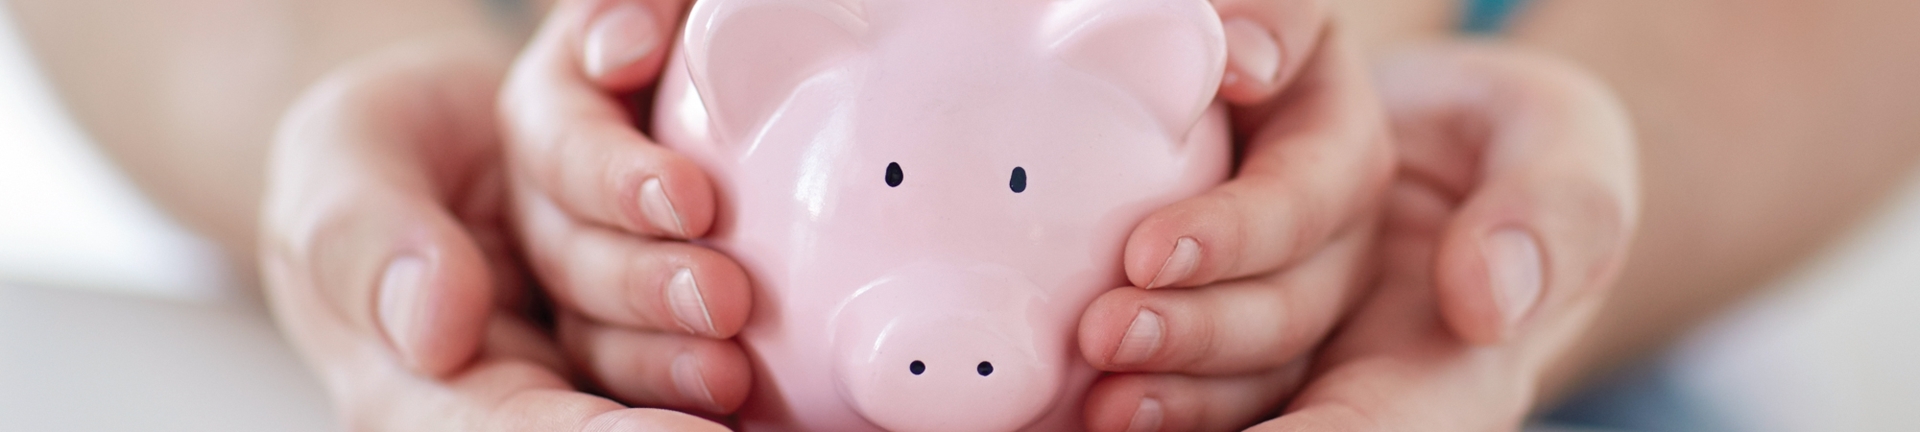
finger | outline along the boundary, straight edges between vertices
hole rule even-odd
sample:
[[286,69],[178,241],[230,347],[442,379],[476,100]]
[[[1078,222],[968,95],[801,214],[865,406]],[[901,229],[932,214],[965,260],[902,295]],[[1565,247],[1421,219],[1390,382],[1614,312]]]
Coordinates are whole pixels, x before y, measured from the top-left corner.
[[1255,105],[1270,100],[1293,80],[1312,56],[1327,23],[1330,11],[1326,0],[1213,0],[1214,6],[1221,17],[1228,45],[1228,69],[1222,82],[1221,97],[1234,105]]
[[[485,257],[446,208],[457,199],[440,180],[478,175],[486,147],[452,144],[490,141],[490,120],[483,108],[478,116],[439,115],[431,107],[439,103],[485,103],[498,78],[481,73],[424,79],[422,71],[443,66],[410,60],[417,53],[410,48],[388,52],[327,78],[291,109],[276,140],[263,224],[262,262],[280,274],[283,289],[312,290],[324,306],[353,325],[354,330],[388,342],[412,369],[441,375],[470,360],[480,340],[493,291]],[[463,70],[495,70],[484,54],[455,63]],[[420,130],[443,133],[448,141],[422,145],[415,137]],[[443,89],[432,97],[389,97],[396,94],[417,95],[421,88]],[[366,79],[377,74],[399,75],[404,79]],[[440,155],[431,161],[419,157],[428,151]],[[420,105],[393,105],[396,99]]]
[[693,410],[713,414],[731,413],[744,401],[751,384],[752,371],[744,352],[733,342],[634,330],[603,325],[575,317],[567,317],[561,321],[560,334],[569,353],[580,362],[598,386],[619,400],[634,405]]
[[1191,286],[1270,272],[1311,254],[1334,235],[1352,226],[1374,207],[1393,169],[1392,149],[1385,138],[1385,124],[1371,90],[1361,77],[1356,60],[1335,39],[1329,37],[1292,95],[1248,145],[1237,176],[1204,194],[1159,209],[1138,225],[1128,239],[1124,260],[1129,281],[1140,287]]
[[1080,335],[1082,355],[1096,368],[1108,371],[1173,372],[1206,375],[1241,374],[1281,367],[1319,343],[1361,294],[1370,234],[1358,231],[1324,248],[1322,253],[1286,272],[1260,278],[1228,282],[1185,290],[1147,290],[1130,287],[1110,291],[1097,298],[1088,308],[1081,321]]
[[[445,378],[417,375],[404,363],[405,359],[377,337],[368,337],[365,325],[329,306],[331,294],[317,289],[313,272],[293,271],[298,262],[278,259],[265,262],[269,291],[276,318],[326,382],[345,422],[354,430],[430,431],[609,430],[632,427],[658,427],[667,430],[726,430],[694,417],[663,411],[627,409],[611,401],[572,391],[551,366],[559,358],[548,340],[535,334],[527,324],[495,313],[481,360],[446,374]],[[326,268],[313,269],[324,274]]]
[[[1478,343],[1493,343],[1510,338],[1516,327],[1533,314],[1609,287],[1620,266],[1638,215],[1638,191],[1633,138],[1623,109],[1596,80],[1551,60],[1472,48],[1454,48],[1404,56],[1387,68],[1380,79],[1408,151],[1404,169],[1444,190],[1460,191],[1465,200],[1442,234],[1436,270],[1439,300],[1448,323],[1462,337]],[[1437,134],[1445,123],[1463,124],[1475,134]],[[1480,162],[1458,164],[1460,157]]]
[[646,330],[662,331],[716,338],[731,338],[745,323],[750,311],[751,296],[745,271],[727,257],[711,249],[682,242],[642,239],[594,226],[579,224],[542,197],[523,190],[516,205],[522,236],[528,258],[547,291],[560,306],[602,322]]
[[[487,264],[474,242],[459,235],[460,222],[445,210],[483,207],[487,199],[471,197],[463,180],[495,177],[491,112],[485,108],[500,80],[493,73],[503,61],[468,47],[435,43],[380,54],[327,78],[290,110],[276,140],[263,221],[263,273],[275,318],[323,379],[352,430],[604,430],[621,425],[689,430],[719,428],[688,416],[658,411],[628,410],[611,401],[571,391],[555,371],[556,349],[522,320],[488,308]],[[436,376],[416,374],[422,365]],[[473,361],[476,345],[485,347]]]
[[727,430],[693,416],[666,411],[628,409],[612,401],[573,391],[552,365],[559,355],[550,341],[522,319],[496,312],[489,321],[487,351],[474,363],[442,378],[417,375],[406,369],[397,355],[375,339],[371,344],[355,323],[321,305],[326,302],[321,292],[298,288],[307,282],[294,276],[276,262],[265,271],[276,318],[323,378],[348,429],[381,431],[664,430]]
[[630,92],[649,84],[657,77],[674,41],[679,22],[690,0],[590,0],[577,2],[581,4],[564,6],[558,13],[581,13],[579,18],[568,17],[565,26],[569,47],[577,47],[572,56],[584,76],[604,89],[616,93]]
[[[676,1],[592,0],[564,4],[557,8],[517,62],[502,92],[500,112],[508,143],[507,154],[515,169],[568,213],[586,221],[644,235],[681,238],[699,237],[710,227],[713,214],[713,189],[704,172],[690,161],[642,136],[612,90],[600,86],[584,75],[578,31],[597,18],[616,21],[653,19],[633,14],[678,14],[678,10],[651,9],[677,5]],[[603,25],[607,32],[628,32],[619,22]],[[667,24],[657,29],[659,44],[665,44]],[[653,59],[650,67],[657,72],[659,59]]]
[[1211,377],[1199,377],[1170,374],[1120,374],[1104,377],[1090,388],[1086,403],[1088,431],[1215,431],[1238,430],[1272,415],[1300,384],[1305,375],[1307,362],[1301,360],[1280,369],[1248,375]]

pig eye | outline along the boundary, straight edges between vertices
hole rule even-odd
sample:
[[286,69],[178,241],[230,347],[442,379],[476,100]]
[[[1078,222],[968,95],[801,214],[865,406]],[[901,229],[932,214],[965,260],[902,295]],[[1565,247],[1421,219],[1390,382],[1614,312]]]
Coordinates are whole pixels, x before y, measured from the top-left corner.
[[987,376],[993,373],[994,369],[990,362],[983,361],[978,364],[976,368],[977,373],[982,376]]
[[[1015,167],[1012,172],[1009,184],[1012,191],[1016,193],[1021,193],[1026,189],[1027,183],[1027,178],[1026,171],[1021,167]],[[990,370],[990,366],[988,366],[986,370]]]
[[903,180],[903,171],[897,163],[889,163],[886,169],[885,176],[885,181],[889,187],[896,187],[900,185]]
[[925,372],[926,367],[923,362],[916,360],[911,362],[909,366],[909,370],[912,374],[916,375],[920,375]]

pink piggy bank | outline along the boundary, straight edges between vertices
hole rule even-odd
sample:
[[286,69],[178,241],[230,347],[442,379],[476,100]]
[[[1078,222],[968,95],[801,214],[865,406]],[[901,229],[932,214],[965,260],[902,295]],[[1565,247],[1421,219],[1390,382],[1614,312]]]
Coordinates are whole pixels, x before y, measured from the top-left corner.
[[1121,253],[1130,230],[1152,210],[1216,185],[1229,173],[1230,150],[1223,110],[1212,102],[1224,70],[1225,48],[1219,17],[1206,0],[703,0],[696,3],[659,89],[654,121],[656,137],[704,166],[720,192],[719,218],[707,242],[742,263],[755,284],[753,314],[740,336],[754,364],[757,381],[739,419],[748,431],[994,431],[1082,429],[1083,394],[1098,374],[1081,359],[1074,337],[1083,310],[1099,293],[1126,284]]

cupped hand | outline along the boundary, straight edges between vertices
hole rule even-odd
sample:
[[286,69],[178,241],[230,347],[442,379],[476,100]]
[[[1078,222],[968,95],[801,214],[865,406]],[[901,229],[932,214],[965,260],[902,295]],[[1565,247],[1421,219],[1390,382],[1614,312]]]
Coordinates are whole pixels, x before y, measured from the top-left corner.
[[555,303],[563,348],[597,387],[625,403],[721,414],[735,410],[746,398],[753,374],[744,352],[731,338],[745,325],[751,301],[747,275],[733,260],[711,249],[684,242],[705,234],[714,219],[715,194],[704,172],[688,160],[648,139],[635,124],[646,104],[629,104],[629,99],[657,78],[687,4],[686,0],[583,0],[559,2],[516,62],[503,89],[498,109],[509,167],[505,182],[512,194],[512,219],[533,271]]
[[1450,46],[1430,48],[1398,57],[1381,68],[1379,81],[1399,144],[1400,167],[1381,232],[1381,277],[1378,287],[1319,354],[1309,380],[1283,416],[1254,428],[1263,431],[1328,430],[1383,430],[1471,431],[1516,430],[1535,404],[1545,374],[1586,329],[1618,273],[1637,220],[1639,201],[1633,136],[1622,108],[1597,81],[1560,62],[1490,47]]
[[562,350],[534,312],[537,304],[514,256],[505,220],[505,177],[492,106],[506,61],[484,37],[448,37],[393,49],[341,68],[308,91],[284,118],[275,141],[262,219],[260,254],[269,302],[285,334],[321,378],[348,429],[410,431],[618,430],[622,429],[725,430],[722,426],[685,414],[653,409],[630,409],[615,401],[575,390]]
[[1236,170],[1231,179],[1209,191],[1158,210],[1134,228],[1126,245],[1124,267],[1133,287],[1120,288],[1098,297],[1081,319],[1081,354],[1095,367],[1112,373],[1096,383],[1085,408],[1088,427],[1097,431],[1221,430],[1242,428],[1275,414],[1305,374],[1308,355],[1367,292],[1377,215],[1395,163],[1385,115],[1357,56],[1327,24],[1328,6],[1323,0],[1216,0],[1228,40],[1228,69],[1219,95],[1231,107],[1236,145]]

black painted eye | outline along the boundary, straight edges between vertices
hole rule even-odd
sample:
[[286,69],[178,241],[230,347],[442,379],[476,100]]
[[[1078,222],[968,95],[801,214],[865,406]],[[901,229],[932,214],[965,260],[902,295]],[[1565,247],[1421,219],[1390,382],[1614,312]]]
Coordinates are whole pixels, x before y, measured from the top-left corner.
[[916,360],[911,362],[909,366],[909,370],[912,374],[916,375],[920,375],[925,372],[926,367],[923,362]]
[[885,180],[888,186],[893,187],[897,187],[902,183],[904,175],[898,163],[889,163],[886,169]]
[[982,376],[987,376],[993,373],[994,369],[990,362],[983,361],[978,364],[976,368],[978,374]]
[[1015,167],[1012,172],[1009,184],[1012,191],[1016,193],[1021,193],[1026,189],[1027,183],[1027,178],[1026,171],[1021,167]]

